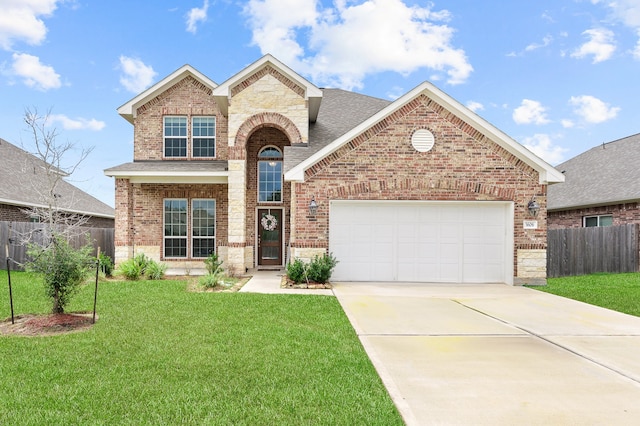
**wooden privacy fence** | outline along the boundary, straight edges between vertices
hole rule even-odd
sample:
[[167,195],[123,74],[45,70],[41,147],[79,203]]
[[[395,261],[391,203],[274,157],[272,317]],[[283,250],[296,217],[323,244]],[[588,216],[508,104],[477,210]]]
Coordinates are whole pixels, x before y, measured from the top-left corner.
[[[22,244],[22,240],[21,236],[32,235],[34,242],[41,243],[43,238],[43,233],[38,230],[43,228],[43,225],[38,223],[0,221],[0,270],[6,269],[6,248],[8,245],[9,251],[9,257],[19,264],[12,263],[11,269],[22,269],[17,265],[24,263],[27,259],[26,253],[27,249],[26,245]],[[89,235],[89,240],[93,243],[94,249],[94,256],[97,252],[97,248],[100,247],[101,252],[109,256],[113,259],[115,254],[114,233],[114,228],[86,228],[81,230]],[[83,246],[86,241],[84,235],[79,235],[71,239],[71,245],[76,248]]]
[[581,275],[600,272],[622,273],[627,272],[639,272],[639,256],[638,223],[618,226],[577,228],[555,229],[548,231],[547,276],[551,278],[556,277]]

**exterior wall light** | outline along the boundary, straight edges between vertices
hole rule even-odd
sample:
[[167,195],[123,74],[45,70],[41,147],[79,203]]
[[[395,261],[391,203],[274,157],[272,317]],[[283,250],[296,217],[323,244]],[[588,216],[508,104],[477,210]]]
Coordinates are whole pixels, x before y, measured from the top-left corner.
[[309,212],[310,216],[315,216],[317,212],[318,206],[315,200],[315,198],[313,195],[312,198],[309,204]]
[[540,209],[540,206],[535,199],[535,197],[533,197],[528,203],[527,208],[530,216],[532,217],[536,217]]

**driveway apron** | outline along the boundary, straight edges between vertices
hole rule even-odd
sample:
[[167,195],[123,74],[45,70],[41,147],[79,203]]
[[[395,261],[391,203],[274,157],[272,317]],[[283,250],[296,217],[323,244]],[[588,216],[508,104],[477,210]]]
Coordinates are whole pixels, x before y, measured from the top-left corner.
[[495,284],[461,285],[386,283],[334,283],[334,292],[406,423],[412,425],[619,425],[640,424],[640,318],[526,288]]

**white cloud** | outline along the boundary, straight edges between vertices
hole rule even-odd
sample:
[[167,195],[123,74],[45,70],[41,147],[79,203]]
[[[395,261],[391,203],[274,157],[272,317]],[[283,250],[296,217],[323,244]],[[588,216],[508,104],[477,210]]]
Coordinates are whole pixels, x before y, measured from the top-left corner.
[[546,109],[540,102],[523,98],[522,104],[513,111],[513,120],[518,124],[529,124],[533,123],[539,125],[546,124],[550,122],[546,116]]
[[50,16],[56,8],[56,3],[60,0],[2,0],[0,18],[0,47],[6,50],[10,50],[16,41],[23,41],[31,45],[36,45],[41,43],[46,37],[47,29],[41,18]]
[[561,121],[561,125],[565,128],[572,128],[576,125],[575,124],[572,120],[568,119],[562,119]]
[[467,109],[468,107],[471,111],[475,112],[479,111],[484,110],[484,105],[478,102],[474,101],[470,101],[466,103]]
[[49,119],[53,122],[60,122],[65,130],[85,130],[100,131],[106,126],[105,122],[94,119],[76,118],[72,119],[62,114],[50,114]]
[[141,60],[134,58],[123,56],[119,56],[120,66],[123,73],[120,78],[120,83],[129,91],[137,94],[141,92],[145,89],[150,86],[154,78],[157,74],[151,66],[144,64]]
[[557,164],[563,161],[564,157],[564,153],[568,151],[567,149],[557,145],[555,145],[550,136],[546,134],[535,134],[534,136],[525,138],[523,141],[523,145],[528,149],[546,161],[551,164]]
[[197,27],[198,23],[206,21],[207,17],[207,13],[209,5],[209,0],[204,0],[204,5],[200,8],[193,8],[187,13],[186,18],[186,30],[194,34],[197,32]]
[[548,35],[543,38],[543,39],[542,43],[532,43],[525,47],[525,51],[531,51],[546,47],[550,45],[553,40],[553,36]]
[[433,11],[431,2],[423,7],[409,6],[401,0],[361,0],[357,3],[345,0],[335,1],[333,8],[324,7],[315,0],[250,0],[245,8],[253,34],[253,43],[259,47],[263,53],[271,53],[295,69],[312,76],[316,83],[350,89],[362,87],[363,80],[369,74],[388,71],[408,74],[422,68],[427,68],[446,75],[449,84],[458,84],[464,82],[473,70],[463,50],[455,48],[452,44],[454,29],[447,24],[450,14],[446,11]]
[[575,107],[574,112],[576,114],[588,123],[600,123],[615,118],[620,110],[620,107],[613,107],[599,99],[588,95],[571,97],[569,103]]
[[584,31],[582,34],[588,37],[589,41],[584,44],[574,51],[570,56],[577,58],[582,58],[593,55],[593,63],[601,62],[610,59],[616,49],[615,38],[614,33],[610,30],[603,28],[595,28]]
[[60,75],[56,73],[53,67],[41,63],[39,58],[35,56],[23,53],[15,53],[12,55],[13,61],[11,72],[16,76],[22,79],[27,86],[44,91],[61,87]]

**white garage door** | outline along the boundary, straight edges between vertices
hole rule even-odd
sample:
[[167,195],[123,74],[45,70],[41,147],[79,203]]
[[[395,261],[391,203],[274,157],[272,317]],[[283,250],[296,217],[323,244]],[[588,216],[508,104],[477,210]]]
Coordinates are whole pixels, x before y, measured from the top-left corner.
[[332,201],[330,208],[329,248],[339,262],[332,276],[332,281],[402,281],[472,283],[512,283],[513,235],[513,203],[499,202],[416,202]]

